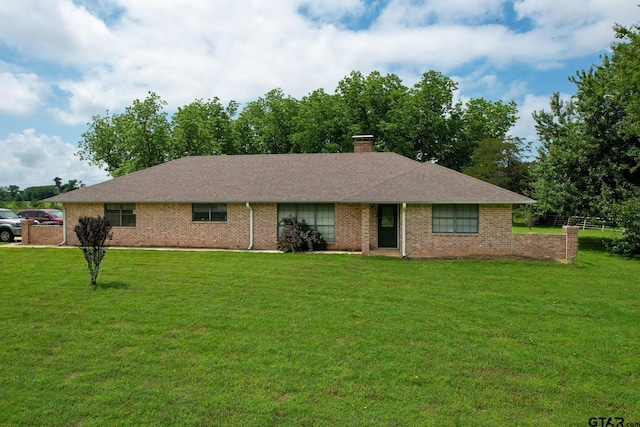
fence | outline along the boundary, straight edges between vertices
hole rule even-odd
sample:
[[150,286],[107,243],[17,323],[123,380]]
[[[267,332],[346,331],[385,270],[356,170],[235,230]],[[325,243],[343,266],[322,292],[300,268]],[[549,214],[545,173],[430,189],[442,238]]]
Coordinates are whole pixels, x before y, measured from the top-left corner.
[[556,227],[567,226],[576,226],[582,229],[597,229],[601,230],[617,228],[617,223],[613,220],[604,218],[594,217],[574,216],[568,217],[564,217],[557,215],[547,215],[544,220],[545,223]]

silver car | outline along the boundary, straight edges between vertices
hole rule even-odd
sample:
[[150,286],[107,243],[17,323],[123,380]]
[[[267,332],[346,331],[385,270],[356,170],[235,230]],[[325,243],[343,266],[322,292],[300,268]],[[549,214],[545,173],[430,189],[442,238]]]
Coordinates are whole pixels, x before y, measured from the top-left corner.
[[12,210],[0,208],[0,242],[11,242],[14,240],[14,236],[21,236],[21,224],[20,219]]

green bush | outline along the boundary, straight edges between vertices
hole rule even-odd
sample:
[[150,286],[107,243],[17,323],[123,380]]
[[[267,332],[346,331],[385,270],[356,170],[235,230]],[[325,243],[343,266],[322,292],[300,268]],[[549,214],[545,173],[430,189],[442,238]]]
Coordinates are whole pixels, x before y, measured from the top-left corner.
[[300,221],[292,217],[282,219],[281,223],[284,225],[284,229],[278,241],[278,250],[285,252],[301,252],[326,249],[326,243],[322,236],[322,234],[307,224],[304,219]]
[[617,224],[623,229],[622,234],[618,237],[606,242],[607,248],[611,253],[620,255],[631,256],[640,255],[640,214],[640,198],[632,198],[622,203],[617,210]]

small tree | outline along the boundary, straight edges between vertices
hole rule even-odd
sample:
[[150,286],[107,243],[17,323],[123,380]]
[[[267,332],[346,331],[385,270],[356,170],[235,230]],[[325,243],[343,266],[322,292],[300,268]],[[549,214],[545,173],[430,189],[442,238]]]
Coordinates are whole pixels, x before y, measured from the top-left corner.
[[278,241],[278,250],[285,252],[299,252],[312,251],[315,249],[322,249],[326,248],[326,243],[321,233],[309,226],[304,219],[300,221],[292,217],[287,218],[280,221],[284,225],[284,229]]
[[91,285],[97,286],[97,280],[100,264],[106,254],[105,240],[113,238],[110,232],[112,227],[108,219],[99,216],[95,217],[85,217],[79,218],[79,223],[75,226],[74,231],[80,242],[79,247],[83,252],[91,278]]
[[529,230],[531,230],[533,225],[535,224],[538,219],[538,217],[534,210],[531,206],[524,206],[521,210],[521,215],[525,225],[527,226]]

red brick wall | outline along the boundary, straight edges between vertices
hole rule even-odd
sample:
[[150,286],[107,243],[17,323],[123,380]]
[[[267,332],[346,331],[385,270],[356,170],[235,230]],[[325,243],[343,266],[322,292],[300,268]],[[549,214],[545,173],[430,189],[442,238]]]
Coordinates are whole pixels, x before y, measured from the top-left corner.
[[335,242],[328,245],[328,249],[335,250],[360,251],[362,243],[361,238],[362,209],[360,204],[335,204]]
[[[158,204],[138,203],[136,207],[136,227],[124,227],[114,226],[112,229],[113,239],[107,243],[112,246],[191,247],[230,248],[234,249],[241,248],[246,249],[249,245],[249,209],[243,204],[227,204],[227,222],[204,222],[192,221],[192,204]],[[67,239],[70,244],[78,244],[77,239],[73,233],[73,228],[77,223],[80,216],[104,216],[104,204],[65,204],[65,210],[67,221]],[[268,215],[263,215],[257,223],[254,235],[254,248],[271,249],[275,246],[264,247],[264,238],[260,226],[267,219]],[[256,210],[268,212],[268,208],[264,210],[263,206],[254,206],[254,220]],[[277,220],[274,214],[273,225]]]
[[512,245],[512,253],[527,257],[539,259],[559,259],[574,260],[577,258],[578,242],[578,231],[579,227],[569,227],[565,226],[563,229],[563,234],[557,234],[549,235],[532,233],[528,234],[512,235],[511,241]]
[[78,245],[79,242],[73,230],[78,223],[79,218],[82,216],[104,216],[104,204],[64,204],[65,220],[64,226],[66,229],[67,245]]
[[[251,204],[254,210],[254,249],[274,250],[277,249],[277,230],[278,226],[277,211],[277,204]],[[247,213],[244,222],[248,231],[249,223],[249,215],[248,210],[245,206]],[[247,239],[249,234],[247,230]]]
[[[577,255],[577,232],[571,228],[565,230],[565,234],[551,235],[528,234],[514,235],[511,230],[511,205],[481,205],[479,209],[479,230],[478,234],[432,233],[431,204],[408,204],[406,211],[406,252],[409,257],[432,257],[519,256],[543,259],[575,259]],[[136,227],[113,227],[112,246],[124,246],[207,247],[211,248],[246,249],[250,244],[249,211],[245,204],[228,204],[226,222],[191,222],[191,204],[136,204]],[[336,241],[328,246],[332,250],[362,251],[364,255],[377,248],[377,207],[369,204],[335,204],[335,223]],[[277,204],[251,204],[254,212],[254,249],[277,249]],[[78,244],[73,230],[80,216],[104,215],[104,204],[66,204],[65,208],[68,245]]]
[[563,234],[552,235],[534,234],[524,234],[520,235],[512,234],[512,205],[479,205],[479,229],[477,234],[432,233],[431,205],[415,205],[407,205],[406,219],[407,223],[407,255],[415,257],[465,257],[488,256],[492,257],[509,256],[519,256],[540,259],[577,259],[577,230],[565,230]]
[[23,245],[58,245],[63,242],[64,237],[63,234],[63,228],[59,225],[35,225],[33,220],[21,220],[22,230],[21,240]]

